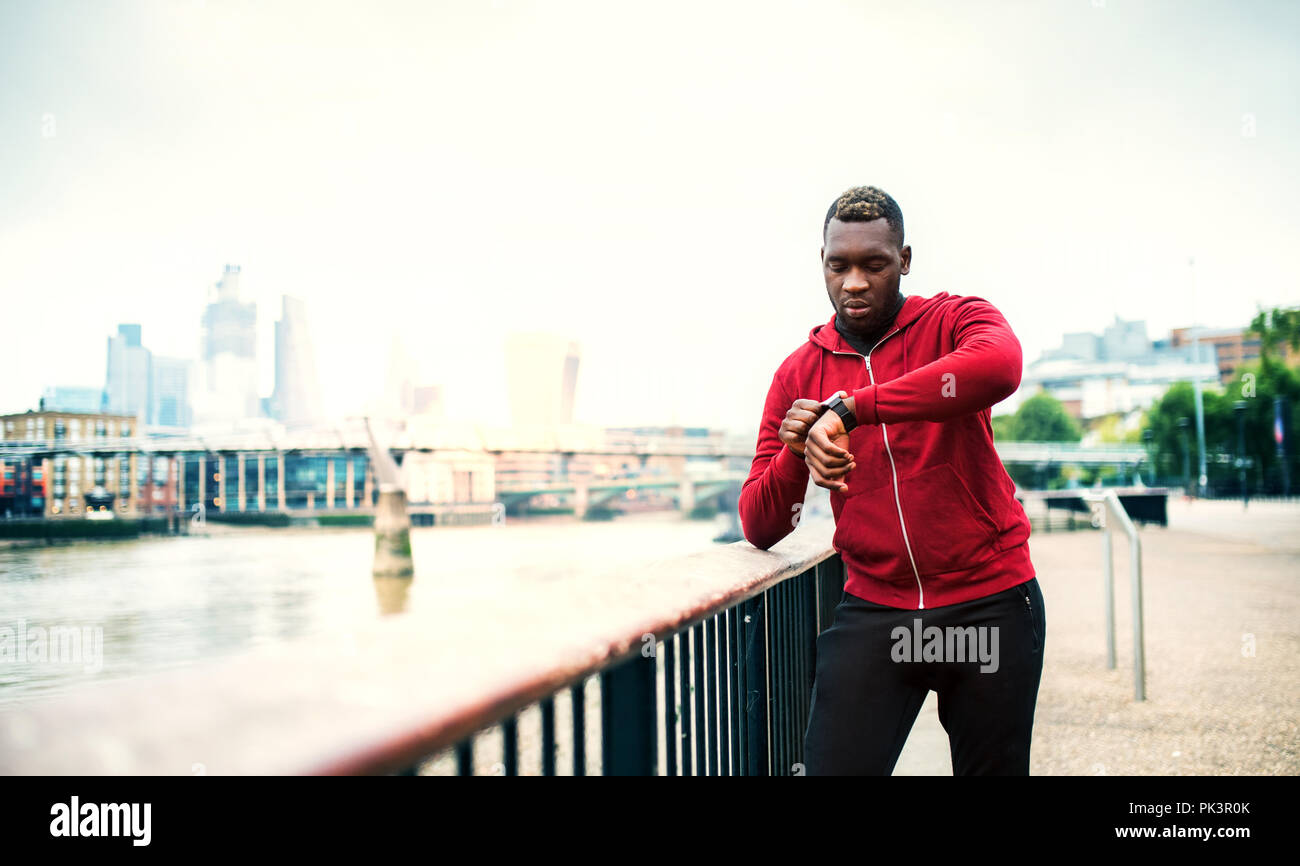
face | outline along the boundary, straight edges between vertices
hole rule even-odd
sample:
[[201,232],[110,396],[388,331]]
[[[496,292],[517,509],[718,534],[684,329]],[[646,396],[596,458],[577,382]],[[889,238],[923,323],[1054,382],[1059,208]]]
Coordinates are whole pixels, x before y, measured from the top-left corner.
[[911,246],[899,248],[896,236],[885,219],[849,222],[832,219],[827,228],[825,244],[821,251],[821,261],[828,294],[842,327],[856,334],[870,335],[876,333],[895,310],[899,297],[900,278],[910,270]]

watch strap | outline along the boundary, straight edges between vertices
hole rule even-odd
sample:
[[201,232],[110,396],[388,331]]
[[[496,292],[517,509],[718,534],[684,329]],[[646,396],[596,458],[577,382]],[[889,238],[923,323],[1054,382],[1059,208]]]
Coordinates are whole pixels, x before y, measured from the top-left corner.
[[850,432],[858,426],[856,414],[848,408],[842,396],[838,392],[835,396],[821,404],[824,411],[828,410],[836,412],[842,420],[846,432]]

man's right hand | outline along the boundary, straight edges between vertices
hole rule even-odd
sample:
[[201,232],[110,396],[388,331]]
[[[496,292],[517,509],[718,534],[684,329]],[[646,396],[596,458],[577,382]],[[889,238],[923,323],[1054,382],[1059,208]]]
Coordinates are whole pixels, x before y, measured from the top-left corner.
[[821,401],[806,399],[796,399],[788,411],[779,429],[779,439],[794,452],[802,457],[808,433],[821,414]]

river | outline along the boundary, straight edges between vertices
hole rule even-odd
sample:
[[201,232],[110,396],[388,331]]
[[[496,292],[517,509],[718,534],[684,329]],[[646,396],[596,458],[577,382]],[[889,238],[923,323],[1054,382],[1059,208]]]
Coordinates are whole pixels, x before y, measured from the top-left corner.
[[[720,524],[687,520],[674,512],[645,512],[605,522],[579,522],[569,517],[513,519],[503,526],[416,528],[411,533],[416,575],[412,581],[375,582],[370,573],[374,540],[370,529],[260,528],[211,528],[211,534],[73,543],[44,547],[0,547],[0,708],[46,698],[73,688],[219,658],[263,644],[322,633],[395,610],[417,611],[451,595],[471,594],[490,607],[490,598],[528,583],[550,582],[563,594],[565,581],[609,573],[612,580],[626,566],[711,548]],[[74,628],[84,639],[74,660],[45,658],[18,645],[55,628]]]

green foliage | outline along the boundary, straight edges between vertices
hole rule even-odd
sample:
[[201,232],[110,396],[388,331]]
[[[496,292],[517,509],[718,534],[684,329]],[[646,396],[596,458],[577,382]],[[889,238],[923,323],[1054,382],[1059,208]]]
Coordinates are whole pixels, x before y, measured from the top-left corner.
[[1274,355],[1274,350],[1284,344],[1295,350],[1300,350],[1300,308],[1275,308],[1270,311],[1261,310],[1252,320],[1248,330],[1260,336],[1261,342],[1261,355],[1266,357]]
[[1015,416],[1011,414],[997,415],[992,418],[992,427],[995,440],[1010,441],[1014,441],[1014,432]]
[[288,526],[290,522],[290,515],[284,512],[272,511],[263,512],[251,511],[244,512],[236,511],[225,512],[221,511],[210,510],[205,513],[205,518],[208,522],[238,525],[281,527]]
[[[1254,460],[1253,478],[1264,479],[1280,474],[1273,431],[1275,396],[1282,396],[1287,399],[1288,435],[1293,436],[1300,423],[1300,374],[1273,357],[1265,355],[1256,363],[1242,366],[1224,391],[1205,389],[1203,395],[1207,457],[1214,472],[1214,454],[1236,455],[1238,434],[1234,406],[1239,400],[1245,404],[1244,427],[1245,453]],[[1152,447],[1159,472],[1166,475],[1181,475],[1184,448],[1189,449],[1192,474],[1196,472],[1196,434],[1193,384],[1184,382],[1171,387],[1147,414],[1148,428],[1153,432]],[[1189,419],[1185,437],[1178,426],[1179,418]],[[1222,480],[1229,481],[1233,474],[1229,471]]]
[[995,439],[1022,441],[1078,442],[1083,434],[1080,426],[1066,411],[1059,401],[1046,392],[1040,392],[1024,401],[1013,415],[997,416],[993,421]]
[[362,514],[339,513],[341,514],[318,514],[315,519],[319,526],[372,526],[374,521],[374,515]]

